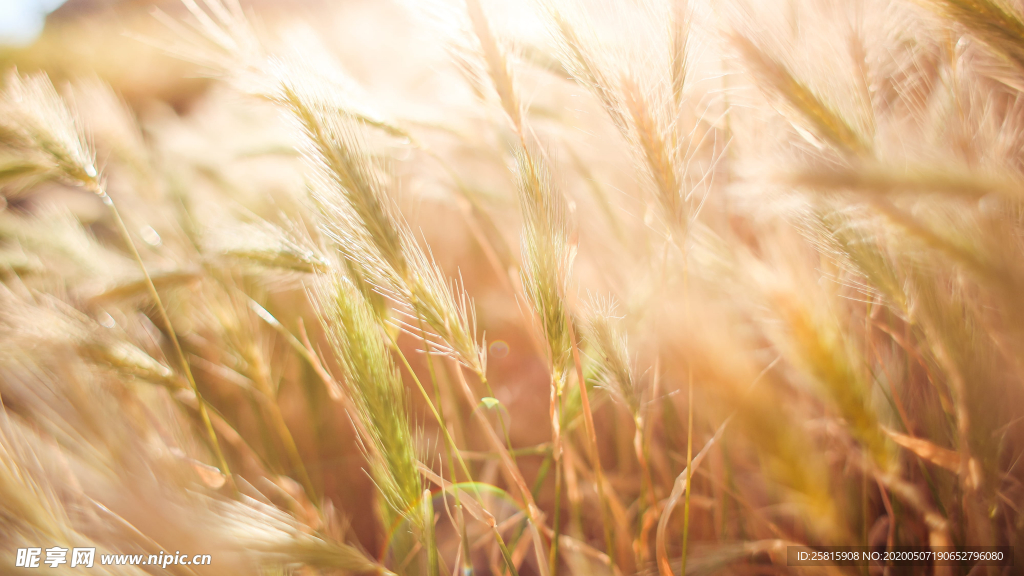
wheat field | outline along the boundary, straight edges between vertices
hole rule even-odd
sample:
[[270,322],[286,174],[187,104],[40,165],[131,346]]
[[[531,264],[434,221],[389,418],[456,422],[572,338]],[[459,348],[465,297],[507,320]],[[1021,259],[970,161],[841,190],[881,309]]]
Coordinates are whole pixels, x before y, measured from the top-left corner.
[[55,23],[31,47],[0,50],[0,483],[0,573],[25,573],[19,549],[92,547],[98,554],[209,554],[211,565],[40,567],[46,573],[235,575],[391,574],[395,575],[1020,574],[1020,565],[791,566],[790,546],[954,547],[1024,544],[1024,62],[1024,6],[1014,0],[355,0],[307,7],[215,0],[177,0],[123,10],[118,17]]

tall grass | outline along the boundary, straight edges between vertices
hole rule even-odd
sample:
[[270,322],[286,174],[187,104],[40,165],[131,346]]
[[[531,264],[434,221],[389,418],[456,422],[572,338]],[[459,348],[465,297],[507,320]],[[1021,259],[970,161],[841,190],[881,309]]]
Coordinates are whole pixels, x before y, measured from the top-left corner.
[[[215,565],[166,570],[194,574],[733,574],[786,572],[786,546],[1019,545],[1021,540],[1024,350],[1022,235],[1021,9],[1004,2],[688,2],[657,0],[628,3],[541,0],[526,7],[475,0],[337,7],[342,28],[274,23],[230,0],[188,1],[153,18],[163,27],[145,38],[209,79],[206,90],[177,111],[159,103],[121,102],[118,90],[80,71],[55,85],[44,72],[11,69],[0,94],[0,561],[11,567],[18,547],[96,546],[99,553],[209,552]],[[921,566],[913,573],[968,574],[967,567]],[[379,46],[357,32],[378,30]],[[30,51],[3,58],[32,63]]]

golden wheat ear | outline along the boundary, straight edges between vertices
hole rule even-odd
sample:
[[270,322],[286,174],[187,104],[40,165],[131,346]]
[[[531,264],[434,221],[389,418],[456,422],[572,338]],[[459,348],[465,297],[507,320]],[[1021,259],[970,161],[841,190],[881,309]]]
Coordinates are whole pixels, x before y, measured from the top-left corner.
[[522,279],[524,292],[539,322],[539,327],[547,346],[552,373],[563,377],[568,367],[570,348],[567,307],[565,301],[570,281],[575,249],[570,242],[565,200],[554,186],[541,157],[535,152],[523,148],[517,152],[518,186],[520,205],[524,218],[524,227],[521,247],[522,259]]
[[778,103],[780,111],[791,121],[798,132],[816,146],[828,145],[840,153],[855,158],[870,156],[873,152],[871,144],[854,126],[851,122],[805,83],[795,76],[787,66],[749,38],[738,33],[731,36],[731,41],[745,62],[756,83],[768,98]]
[[1018,9],[1010,3],[997,0],[915,0],[916,3],[953,22],[967,30],[971,36],[983,43],[1000,57],[1017,68],[1019,72],[1024,72],[1024,21]]
[[315,170],[314,197],[322,211],[321,226],[342,250],[346,260],[358,269],[359,275],[434,331],[440,341],[435,343],[435,348],[454,356],[483,378],[486,371],[486,354],[476,338],[475,315],[471,301],[460,283],[449,281],[430,255],[419,245],[387,193],[387,169],[373,160],[367,152],[359,123],[302,98],[298,92],[292,92],[288,106],[301,125],[306,138],[303,152]]
[[389,523],[404,517],[418,526],[421,518],[413,513],[422,494],[422,486],[418,471],[411,426],[408,418],[405,391],[399,374],[385,342],[375,314],[355,285],[346,277],[337,272],[321,274],[312,295],[317,303],[322,322],[335,353],[340,360],[345,373],[344,382],[353,401],[364,432],[362,439],[371,462],[371,471],[385,502]]

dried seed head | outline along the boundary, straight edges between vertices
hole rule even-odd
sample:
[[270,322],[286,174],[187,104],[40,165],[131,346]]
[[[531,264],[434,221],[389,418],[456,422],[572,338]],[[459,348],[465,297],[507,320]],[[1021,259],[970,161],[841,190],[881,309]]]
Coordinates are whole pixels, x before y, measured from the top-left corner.
[[11,136],[19,147],[48,159],[52,166],[70,180],[91,189],[97,189],[99,174],[95,166],[95,154],[86,143],[71,112],[56,91],[46,75],[41,73],[24,76],[13,70],[5,79],[4,88],[0,95],[0,124],[5,132]]
[[621,328],[621,319],[615,315],[615,307],[612,301],[598,298],[590,302],[583,325],[584,338],[589,345],[588,353],[595,362],[598,382],[612,394],[614,398],[625,405],[635,419],[639,417],[642,404],[642,392],[635,378],[635,371],[630,359],[626,337]]

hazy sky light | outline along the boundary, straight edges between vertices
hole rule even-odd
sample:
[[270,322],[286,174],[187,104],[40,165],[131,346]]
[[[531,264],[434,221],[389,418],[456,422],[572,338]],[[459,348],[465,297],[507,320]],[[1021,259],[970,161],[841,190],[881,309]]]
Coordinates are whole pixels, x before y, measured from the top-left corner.
[[32,41],[42,29],[46,14],[61,5],[65,0],[0,0],[0,44],[26,44]]

